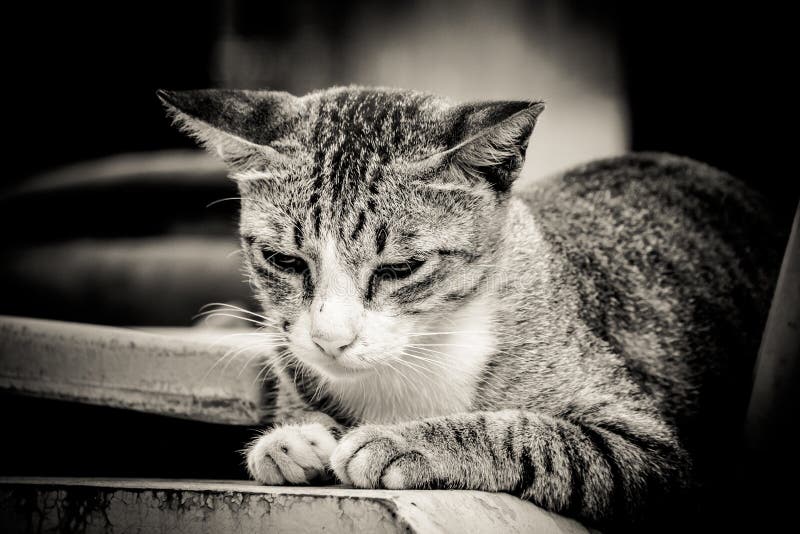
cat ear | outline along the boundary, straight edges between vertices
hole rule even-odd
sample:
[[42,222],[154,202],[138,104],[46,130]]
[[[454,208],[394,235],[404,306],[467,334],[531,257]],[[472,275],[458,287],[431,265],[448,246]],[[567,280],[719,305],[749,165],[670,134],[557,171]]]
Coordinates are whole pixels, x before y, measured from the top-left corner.
[[450,121],[450,145],[454,145],[448,152],[450,156],[450,163],[472,180],[483,180],[489,183],[492,188],[499,192],[508,191],[519,174],[523,164],[528,142],[538,116],[544,109],[544,102],[516,101],[502,101],[463,105],[455,109]]
[[266,157],[281,158],[280,143],[294,132],[300,117],[300,100],[286,92],[215,89],[206,90],[174,91],[158,90],[157,95],[180,128],[195,138],[211,152],[219,157],[232,168],[245,168],[254,159],[262,160]]

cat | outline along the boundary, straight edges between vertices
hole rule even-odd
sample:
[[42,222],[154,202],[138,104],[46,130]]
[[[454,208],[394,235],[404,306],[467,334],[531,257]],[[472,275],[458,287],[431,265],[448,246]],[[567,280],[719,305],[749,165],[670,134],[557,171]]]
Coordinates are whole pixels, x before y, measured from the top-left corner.
[[603,528],[635,524],[690,488],[704,472],[704,458],[718,457],[747,393],[749,366],[757,349],[778,266],[776,234],[757,195],[729,175],[691,159],[657,153],[630,154],[592,162],[550,178],[514,188],[534,126],[545,105],[538,101],[499,101],[458,104],[430,94],[406,90],[351,86],[326,89],[299,98],[284,92],[235,90],[159,91],[158,95],[177,124],[225,162],[241,193],[240,233],[247,272],[264,312],[260,320],[279,349],[273,362],[279,383],[274,417],[277,424],[251,443],[245,456],[250,475],[263,484],[302,484],[331,478],[362,488],[455,488],[510,492],[545,508]]

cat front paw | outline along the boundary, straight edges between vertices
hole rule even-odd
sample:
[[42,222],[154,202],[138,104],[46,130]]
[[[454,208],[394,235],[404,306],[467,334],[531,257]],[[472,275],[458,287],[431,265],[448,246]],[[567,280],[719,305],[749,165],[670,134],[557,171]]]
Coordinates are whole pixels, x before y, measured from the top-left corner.
[[331,456],[331,465],[336,475],[343,483],[365,488],[406,489],[428,487],[432,477],[429,461],[421,451],[415,450],[407,440],[396,430],[389,426],[364,425],[344,435]]
[[265,485],[306,484],[316,480],[327,480],[330,457],[337,445],[337,440],[328,428],[318,422],[308,424],[289,424],[277,427],[264,433],[248,448],[246,455],[248,472],[253,479]]

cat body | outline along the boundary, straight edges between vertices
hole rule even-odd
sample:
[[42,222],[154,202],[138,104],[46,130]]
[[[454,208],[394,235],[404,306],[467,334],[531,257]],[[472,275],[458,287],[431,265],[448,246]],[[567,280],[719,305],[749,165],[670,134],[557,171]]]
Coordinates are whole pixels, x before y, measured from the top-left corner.
[[412,488],[461,488],[511,492],[549,509],[601,526],[633,524],[691,485],[733,426],[766,315],[777,266],[776,237],[756,196],[731,177],[704,164],[665,154],[636,154],[597,161],[521,188],[513,188],[541,103],[532,102],[451,103],[439,97],[408,91],[351,87],[326,90],[299,98],[279,92],[199,91],[160,94],[180,125],[228,163],[242,196],[241,231],[248,273],[264,309],[263,323],[278,350],[272,362],[279,381],[275,426],[248,448],[248,468],[255,479],[268,484],[310,482],[332,469],[341,481],[361,487]]

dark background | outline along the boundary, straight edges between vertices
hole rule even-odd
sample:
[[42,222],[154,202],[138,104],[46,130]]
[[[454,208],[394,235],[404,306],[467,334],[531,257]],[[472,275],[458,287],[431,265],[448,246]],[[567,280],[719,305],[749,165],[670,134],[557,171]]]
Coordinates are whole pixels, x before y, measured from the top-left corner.
[[[156,88],[266,87],[300,93],[329,85],[356,82],[382,83],[380,76],[359,77],[360,59],[380,44],[382,29],[426,11],[423,2],[327,2],[164,1],[136,0],[85,6],[71,1],[48,4],[17,2],[3,7],[6,100],[2,115],[7,156],[0,191],[12,191],[63,165],[121,153],[193,147],[192,142],[172,129],[154,95]],[[787,56],[791,39],[786,14],[772,11],[769,6],[742,2],[704,3],[679,1],[607,2],[572,0],[561,2],[498,2],[543,23],[523,39],[547,41],[546,50],[563,51],[583,83],[609,83],[622,102],[627,149],[670,151],[699,159],[740,177],[767,196],[776,216],[787,228],[799,194],[800,180],[792,164],[795,139],[792,98],[786,98],[786,74],[795,68]],[[8,432],[0,462],[0,474],[97,475],[214,478],[242,478],[246,475],[234,453],[252,433],[251,429],[220,427],[120,411],[4,396],[2,400]],[[3,265],[11,265],[33,244],[49,244],[75,238],[141,237],[175,231],[174,219],[183,219],[182,231],[233,237],[236,209],[232,202],[210,210],[197,208],[232,193],[231,185],[222,180],[190,188],[179,185],[127,184],[122,193],[95,186],[13,199],[0,205]],[[185,324],[186,311],[164,311],[147,318],[55,298],[42,286],[27,285],[2,274],[0,312],[116,324]],[[454,28],[457,12],[478,2],[438,2],[438,19],[423,29],[435,44],[438,30],[473,35],[477,46],[506,38],[501,28]],[[575,45],[584,33],[593,35],[591,43],[604,43],[616,59],[610,68],[594,60],[593,44]],[[354,38],[351,17],[366,10],[374,27]],[[495,79],[498,95],[506,85],[520,91],[511,79]],[[561,35],[568,30],[579,37],[561,43]],[[554,95],[513,94],[518,97],[550,98]],[[454,58],[454,65],[469,64],[469,58]],[[496,61],[514,61],[499,54]]]
[[[155,88],[198,88],[237,82],[239,86],[278,88],[302,93],[325,84],[351,83],[352,58],[346,56],[350,13],[367,4],[376,6],[378,23],[389,25],[422,2],[286,2],[158,2],[143,0],[85,6],[74,3],[15,3],[4,9],[7,96],[4,117],[5,132],[14,132],[11,158],[6,158],[5,186],[40,171],[66,163],[121,152],[192,146],[189,141],[171,129],[154,97]],[[765,4],[668,1],[642,2],[594,2],[586,0],[570,0],[559,2],[518,2],[534,15],[557,12],[557,25],[596,26],[615,40],[622,66],[622,80],[630,115],[630,147],[635,150],[665,150],[703,160],[741,177],[761,189],[785,197],[787,192],[797,193],[797,183],[780,164],[785,162],[790,127],[791,102],[783,101],[790,37],[783,15]],[[255,69],[244,63],[238,73],[218,66],[229,59],[218,44],[222,37],[258,38],[272,54],[262,58],[264,65],[281,60],[275,68]],[[306,46],[313,52],[323,48],[326,56],[317,53],[318,66],[291,65],[291,55],[298,47],[296,35],[309,31],[319,38]],[[477,2],[438,2],[447,13]],[[490,40],[498,36],[479,33],[476,38]],[[317,73],[304,75],[290,74],[296,71]],[[530,41],[542,38],[532,31]],[[508,80],[495,80],[500,87]]]

